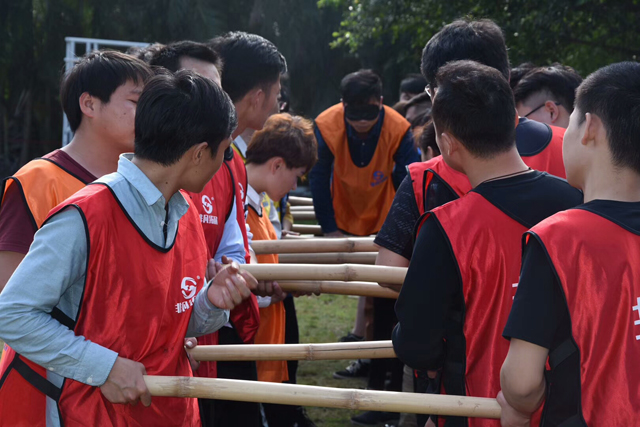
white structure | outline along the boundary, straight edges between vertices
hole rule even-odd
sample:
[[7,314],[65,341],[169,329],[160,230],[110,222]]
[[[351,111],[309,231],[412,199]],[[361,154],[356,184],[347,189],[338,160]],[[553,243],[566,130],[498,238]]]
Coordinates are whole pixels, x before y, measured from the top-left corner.
[[[69,72],[77,60],[76,51],[76,47],[77,45],[85,47],[83,54],[95,50],[107,47],[118,47],[122,48],[137,47],[146,47],[150,43],[112,40],[71,37],[66,37],[66,55],[64,59],[65,63],[65,72]],[[73,137],[73,132],[72,132],[66,115],[64,115],[63,123],[62,146],[67,145]]]

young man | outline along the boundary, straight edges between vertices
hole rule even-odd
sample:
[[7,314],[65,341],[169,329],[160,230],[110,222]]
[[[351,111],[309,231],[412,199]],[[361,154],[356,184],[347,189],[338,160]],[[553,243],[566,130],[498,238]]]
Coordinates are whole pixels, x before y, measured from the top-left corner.
[[[276,232],[268,217],[264,214],[263,207],[266,202],[263,197],[264,192],[273,200],[280,200],[290,191],[296,188],[298,179],[308,173],[317,159],[317,146],[311,122],[302,118],[284,113],[271,116],[267,121],[263,129],[255,133],[248,147],[246,164],[249,183],[248,195],[249,205],[248,222],[253,234],[253,240],[277,240]],[[269,306],[260,309],[260,326],[255,340],[256,344],[285,344],[285,310],[282,298],[273,296]],[[270,427],[297,427],[299,414],[290,410],[291,406],[283,405],[264,404],[267,421]],[[287,361],[263,361],[257,363],[259,380],[280,383],[289,380]],[[278,263],[278,255],[258,255],[259,263]]]
[[540,67],[532,70],[523,77],[513,91],[519,116],[566,129],[569,123],[569,118],[574,107],[575,91],[583,80],[573,68],[559,64],[554,64],[547,67]]
[[[50,210],[90,182],[101,176],[116,171],[118,156],[123,152],[132,151],[134,138],[134,120],[137,101],[145,82],[153,73],[142,61],[116,51],[101,51],[85,54],[63,79],[60,96],[62,105],[75,136],[68,145],[30,162],[2,183],[0,210],[0,289],[3,288],[28,251],[35,233],[42,225]],[[21,408],[10,411],[11,416],[0,417],[0,425],[44,425],[45,397],[23,380],[16,378],[17,382],[9,394],[5,389],[6,382],[0,383],[0,398],[9,408]],[[17,355],[12,349],[5,345],[0,366],[0,377],[16,358],[41,375],[46,375],[43,368]]]
[[401,82],[400,86],[400,90],[399,101],[408,101],[420,94],[424,92],[424,88],[427,83],[423,76],[420,74],[414,73],[406,76]]
[[[200,425],[196,399],[157,398],[152,401],[143,379],[144,374],[190,376],[191,371],[183,350],[183,337],[201,335],[220,328],[228,319],[228,310],[249,296],[256,282],[238,273],[237,263],[220,272],[207,286],[205,277],[207,261],[204,238],[197,213],[179,190],[200,191],[219,168],[236,122],[233,105],[222,89],[210,80],[183,70],[175,75],[160,75],[151,79],[140,97],[135,123],[135,154],[121,156],[116,173],[107,175],[57,206],[37,234],[29,252],[0,296],[1,318],[0,336],[20,353],[47,368],[47,380],[32,373],[27,376],[34,386],[47,395],[47,425]],[[24,376],[24,366],[15,363],[4,378],[9,385],[14,383],[9,377]],[[147,408],[114,404],[135,403],[140,399]]]
[[331,107],[319,115],[315,122],[318,145],[318,162],[310,174],[310,185],[313,195],[315,213],[325,235],[339,238],[344,233],[360,236],[366,236],[378,232],[391,205],[397,187],[405,176],[407,165],[418,160],[408,122],[392,109],[382,104],[382,83],[379,77],[370,70],[362,70],[345,76],[341,83],[342,102]]
[[[398,324],[392,333],[395,352],[403,362],[416,369],[435,371],[442,370],[443,391],[449,394],[491,397],[499,391],[499,369],[507,351],[507,346],[500,336],[508,315],[518,279],[520,263],[519,249],[522,233],[550,215],[577,205],[582,201],[582,194],[568,185],[564,180],[531,169],[521,159],[515,143],[516,111],[511,90],[506,79],[496,69],[471,61],[454,61],[440,68],[434,80],[437,84],[432,112],[438,145],[447,164],[455,170],[468,176],[473,190],[461,198],[441,206],[428,213],[420,223],[414,253],[396,305]],[[446,417],[444,426],[466,425],[481,426],[497,425],[497,421]]]
[[[576,103],[564,140],[564,156],[569,183],[583,191],[585,204],[553,216],[534,227],[525,235],[521,276],[510,316],[503,334],[512,340],[501,373],[502,392],[497,396],[502,408],[502,426],[528,426],[531,415],[545,398],[543,425],[602,426],[606,425],[627,426],[636,425],[640,416],[640,369],[637,362],[640,358],[640,271],[638,264],[640,241],[640,119],[640,63],[625,62],[603,68],[590,75],[577,90]],[[552,370],[544,375],[547,359]]]

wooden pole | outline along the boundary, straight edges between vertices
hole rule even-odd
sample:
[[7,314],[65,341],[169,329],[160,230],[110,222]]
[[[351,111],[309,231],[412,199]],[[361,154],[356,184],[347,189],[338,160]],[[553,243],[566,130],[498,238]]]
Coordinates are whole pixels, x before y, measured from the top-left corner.
[[292,227],[292,231],[300,233],[311,234],[315,234],[313,235],[319,236],[324,235],[322,231],[321,226],[317,225],[309,225],[297,224],[293,224]]
[[152,396],[173,397],[200,398],[308,406],[362,410],[473,417],[500,419],[501,409],[495,399],[463,396],[392,392],[367,390],[347,389],[278,383],[274,383],[221,379],[186,377],[156,376],[144,376],[145,382]]
[[215,345],[197,346],[193,349],[188,351],[195,360],[200,361],[246,361],[303,360],[311,361],[324,360],[332,360],[384,358],[392,358],[396,357],[391,341],[358,342],[315,344],[301,344],[225,345]]
[[247,264],[239,266],[244,270],[249,272],[258,280],[290,280],[294,281],[309,280],[321,280],[364,281],[389,284],[403,284],[407,268],[370,265],[347,264],[331,265],[298,264]]
[[298,206],[302,205],[309,206],[313,206],[313,201],[311,198],[294,196],[290,196],[289,199],[291,206]]
[[363,264],[367,264],[371,265],[375,264],[377,253],[373,252],[356,252],[352,253],[344,252],[334,252],[336,253],[283,254],[279,254],[279,263],[286,264],[299,263],[322,264],[340,264],[344,263]]
[[368,237],[363,238],[318,238],[302,240],[268,240],[252,241],[252,247],[256,254],[276,254],[289,253],[293,254],[308,253],[339,252],[377,252],[378,248],[374,244],[374,238]]
[[291,212],[294,219],[295,220],[316,220],[316,217],[315,212],[311,211],[307,211],[303,212]]
[[292,206],[291,205],[290,210],[292,213],[297,212],[314,212],[314,207],[312,206]]
[[283,236],[282,235],[282,240],[308,239],[316,237],[312,234],[304,234],[296,235],[288,234]]
[[380,286],[376,283],[370,282],[357,282],[353,281],[349,282],[339,281],[278,281],[278,283],[283,290],[287,292],[310,292],[316,294],[333,294],[342,295],[363,296],[394,299],[398,298],[399,292]]

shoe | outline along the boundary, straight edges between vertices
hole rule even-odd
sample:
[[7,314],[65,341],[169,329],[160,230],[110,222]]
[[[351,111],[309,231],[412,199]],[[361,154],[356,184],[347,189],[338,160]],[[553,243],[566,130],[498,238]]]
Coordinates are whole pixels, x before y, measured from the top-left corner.
[[363,426],[376,426],[383,425],[388,422],[397,422],[399,419],[399,414],[390,412],[367,411],[359,415],[352,417],[351,420],[352,424]]
[[356,335],[352,333],[347,334],[347,335],[340,338],[339,342],[360,342],[364,340],[364,337]]
[[298,407],[297,410],[296,420],[293,427],[316,427],[315,423],[309,418],[307,413],[306,412],[305,408],[301,407]]
[[333,373],[333,378],[338,379],[363,378],[368,378],[370,363],[365,363],[360,359],[357,360],[352,362],[344,370],[338,371]]

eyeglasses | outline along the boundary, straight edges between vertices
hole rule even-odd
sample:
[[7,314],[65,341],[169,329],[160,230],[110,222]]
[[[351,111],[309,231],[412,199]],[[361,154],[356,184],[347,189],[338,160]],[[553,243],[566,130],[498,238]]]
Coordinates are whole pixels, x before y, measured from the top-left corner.
[[430,85],[426,85],[424,91],[428,94],[431,99],[433,99],[434,95],[435,95],[435,91],[432,90]]
[[[534,113],[541,108],[545,106],[547,101],[546,101],[540,105],[532,110],[530,112],[523,116],[523,117],[527,118],[530,115]],[[553,103],[557,106],[561,105],[561,103],[555,102]]]

